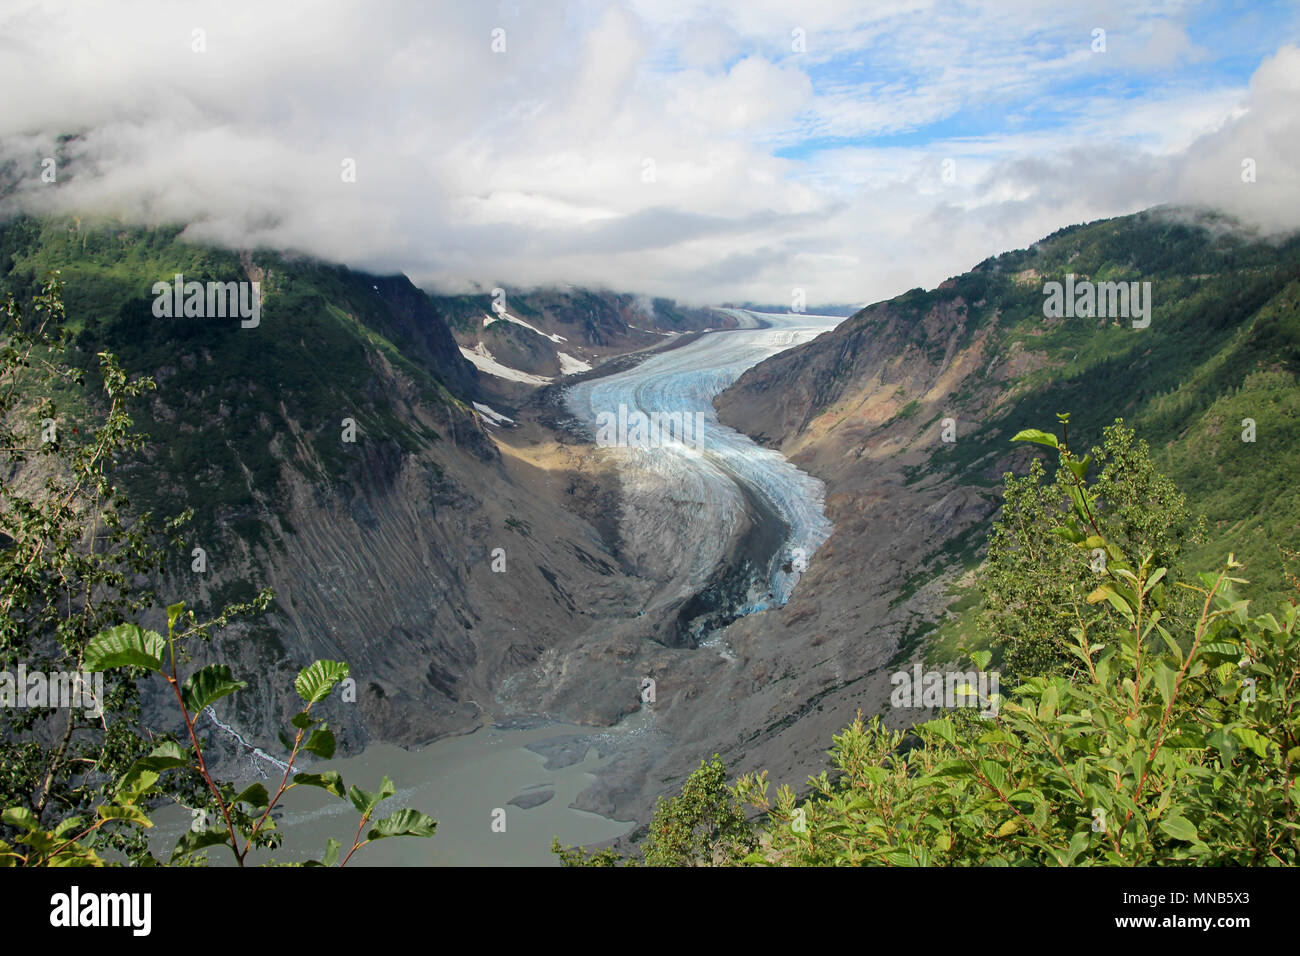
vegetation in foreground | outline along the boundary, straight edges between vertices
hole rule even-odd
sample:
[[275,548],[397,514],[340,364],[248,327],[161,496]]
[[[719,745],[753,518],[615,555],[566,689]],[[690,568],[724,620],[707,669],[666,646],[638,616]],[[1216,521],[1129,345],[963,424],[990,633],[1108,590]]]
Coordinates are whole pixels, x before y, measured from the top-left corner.
[[981,570],[986,647],[969,654],[982,671],[999,655],[1011,670],[1006,698],[982,702],[987,718],[963,709],[904,731],[888,729],[879,718],[859,719],[834,739],[830,770],[811,779],[802,800],[786,785],[769,794],[768,774],[747,775],[730,787],[717,755],[691,775],[679,796],[661,801],[636,856],[552,847],[566,866],[665,865],[1295,865],[1300,856],[1300,818],[1295,780],[1300,758],[1300,647],[1295,596],[1258,615],[1241,595],[1240,564],[1229,554],[1219,570],[1191,575],[1176,559],[1198,532],[1185,500],[1152,466],[1148,449],[1117,421],[1101,446],[1080,457],[1066,443],[1067,416],[1060,416],[1063,435],[1029,429],[1014,437],[1052,448],[1059,466],[1052,485],[1037,461],[1025,477],[1006,476],[1006,506],[991,536],[989,556]]
[[[294,687],[306,705],[290,719],[297,736],[284,739],[289,754],[284,775],[273,794],[257,782],[239,792],[210,773],[194,722],[207,707],[246,686],[223,664],[211,664],[180,678],[187,642],[206,639],[235,616],[265,609],[273,595],[265,590],[250,604],[225,606],[213,620],[201,622],[179,602],[166,608],[167,636],[142,628],[136,621],[157,606],[157,594],[136,582],[156,579],[166,565],[163,539],[186,522],[188,513],[155,528],[150,514],[132,516],[127,498],[111,477],[118,456],[141,446],[125,406],[154,385],[148,378],[130,381],[110,353],[98,356],[107,412],[103,423],[81,435],[79,428],[60,431],[59,385],[73,393],[85,384],[80,371],[57,361],[67,342],[61,288],[55,275],[34,299],[33,314],[25,319],[11,295],[0,304],[6,326],[0,355],[0,563],[0,663],[5,674],[72,675],[84,700],[86,675],[109,672],[114,680],[89,707],[63,706],[48,692],[32,707],[27,686],[6,688],[25,697],[0,707],[0,866],[87,866],[115,859],[138,865],[157,865],[143,833],[154,825],[151,811],[174,802],[193,812],[194,823],[179,839],[169,859],[174,865],[204,862],[199,851],[225,845],[241,868],[254,849],[274,850],[282,844],[271,814],[285,793],[299,785],[320,788],[352,803],[361,817],[352,845],[340,862],[341,843],[331,839],[322,858],[307,865],[345,865],[356,851],[371,841],[394,836],[433,836],[437,823],[424,814],[403,808],[372,824],[375,811],[396,789],[386,776],[377,792],[346,786],[338,772],[293,772],[300,753],[332,758],[336,742],[327,724],[310,712],[348,678],[347,664],[319,660],[300,671]],[[153,674],[166,682],[181,715],[185,736],[155,735],[142,725],[139,677]],[[36,488],[25,486],[22,476],[44,475]]]

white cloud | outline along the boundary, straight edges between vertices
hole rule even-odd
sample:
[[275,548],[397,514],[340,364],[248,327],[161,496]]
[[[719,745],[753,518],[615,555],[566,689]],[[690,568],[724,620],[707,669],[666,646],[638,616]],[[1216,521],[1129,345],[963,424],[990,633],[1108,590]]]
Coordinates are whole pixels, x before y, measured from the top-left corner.
[[[286,0],[269,3],[138,1],[115,5],[12,0],[0,15],[0,156],[33,176],[61,133],[78,132],[56,187],[27,179],[20,195],[35,210],[102,211],[145,222],[184,221],[195,239],[287,247],[457,290],[477,285],[592,284],[692,301],[787,301],[796,285],[815,303],[864,301],[944,279],[992,253],[1030,242],[1062,225],[1169,201],[1216,203],[1271,229],[1296,226],[1300,50],[1286,46],[1260,66],[1247,89],[1177,71],[1209,53],[1192,43],[1178,3],[1104,4],[1080,13],[1046,1],[977,4],[825,2],[800,9],[779,1],[509,4]],[[967,123],[933,142],[874,138],[980,113],[994,120],[982,134]],[[1091,28],[1108,29],[1108,53],[1089,51]],[[1259,182],[1240,183],[1240,163],[1255,158]],[[356,160],[356,183],[340,178],[345,159]],[[806,54],[790,49],[796,28],[806,35]],[[193,52],[194,29],[205,30],[206,52]],[[504,29],[505,53],[491,51],[496,28]],[[956,181],[942,178],[944,159],[955,160]],[[1123,85],[1157,75],[1136,94]]]

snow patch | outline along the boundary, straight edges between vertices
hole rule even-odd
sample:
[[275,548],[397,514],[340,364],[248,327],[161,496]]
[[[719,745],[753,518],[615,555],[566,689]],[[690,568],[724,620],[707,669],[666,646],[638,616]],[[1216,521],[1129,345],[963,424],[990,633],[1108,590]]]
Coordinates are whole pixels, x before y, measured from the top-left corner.
[[484,316],[484,327],[488,326],[499,319],[521,326],[557,344],[568,340],[556,334],[549,334],[507,312],[503,311],[495,317]]
[[481,371],[491,375],[513,381],[535,385],[542,385],[549,384],[553,379],[528,373],[509,367],[497,362],[485,345],[480,341],[472,351],[461,345],[460,350],[461,354]]
[[561,351],[557,351],[557,357],[559,361],[562,375],[568,375],[592,370],[592,365],[576,357]]
[[499,427],[503,421],[513,424],[515,420],[496,411],[489,406],[478,402],[473,402],[473,407],[481,413],[485,418],[486,423]]

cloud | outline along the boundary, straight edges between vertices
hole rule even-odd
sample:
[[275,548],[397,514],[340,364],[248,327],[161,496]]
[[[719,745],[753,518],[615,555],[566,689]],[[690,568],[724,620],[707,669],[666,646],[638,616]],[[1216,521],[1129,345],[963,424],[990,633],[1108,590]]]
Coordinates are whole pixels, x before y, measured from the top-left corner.
[[[873,3],[839,0],[794,9],[783,0],[510,3],[347,0],[278,0],[274,3],[140,0],[102,6],[52,0],[10,0],[0,15],[0,187],[33,212],[103,213],[143,223],[185,222],[188,237],[242,247],[273,245],[375,270],[405,270],[418,282],[444,289],[551,284],[597,285],[696,302],[789,301],[793,288],[805,289],[810,304],[865,301],[940,281],[992,253],[1027,244],[1062,225],[1168,202],[1218,205],[1270,231],[1297,227],[1300,53],[1294,45],[1251,48],[1241,31],[1212,44],[1214,7],[1155,1],[1064,10],[1056,2]],[[40,181],[41,160],[60,157],[57,184]],[[1295,14],[1277,13],[1276,37],[1294,36]],[[1091,52],[1091,29],[1107,29],[1107,53]],[[1254,159],[1257,182],[1241,182],[1242,161]],[[1249,83],[1233,63],[1259,63]]]

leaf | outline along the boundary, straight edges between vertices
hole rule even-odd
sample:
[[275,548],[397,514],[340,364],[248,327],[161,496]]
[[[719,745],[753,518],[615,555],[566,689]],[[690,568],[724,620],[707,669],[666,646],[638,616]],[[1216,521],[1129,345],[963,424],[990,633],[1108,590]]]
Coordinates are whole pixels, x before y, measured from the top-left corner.
[[1086,849],[1090,841],[1089,831],[1081,831],[1075,833],[1071,838],[1067,852],[1062,862],[1066,866],[1071,865],[1076,858]]
[[367,840],[375,840],[388,837],[401,836],[433,837],[438,823],[425,814],[409,809],[401,809],[380,821],[367,832]]
[[295,681],[295,688],[299,695],[310,704],[318,702],[326,698],[336,684],[347,677],[349,673],[348,664],[326,660],[317,660],[301,671]]
[[1154,680],[1163,702],[1167,708],[1173,696],[1177,675],[1163,660],[1158,660],[1155,665],[1154,672]]
[[1021,824],[1019,819],[1015,817],[1011,817],[1002,824],[996,832],[995,837],[1005,837],[1017,832],[1021,829]]
[[176,843],[170,858],[172,862],[211,846],[222,845],[229,845],[229,833],[224,830],[210,829],[197,832],[188,829]]
[[137,625],[128,623],[105,629],[87,643],[83,659],[83,665],[87,671],[96,672],[119,667],[137,666],[156,671],[161,669],[166,643],[162,636],[152,631],[145,631]]
[[1232,732],[1241,742],[1258,756],[1262,758],[1266,758],[1270,742],[1268,738],[1247,727],[1233,727]]
[[106,820],[125,820],[136,823],[146,828],[153,828],[153,822],[142,810],[134,806],[124,806],[100,805],[97,809],[99,816]]
[[169,633],[173,630],[176,622],[181,616],[185,609],[185,605],[183,601],[178,603],[168,606],[167,610],[168,620],[168,627]]
[[973,769],[966,761],[954,760],[943,763],[937,766],[930,772],[929,776],[935,778],[940,777],[951,776],[970,775],[974,773]]
[[12,807],[4,811],[0,818],[3,823],[30,831],[38,829],[38,822],[30,810],[24,807]]
[[217,700],[247,686],[246,682],[234,680],[229,666],[222,664],[213,664],[203,668],[186,679],[182,687],[182,699],[191,713],[198,714]]
[[341,774],[335,771],[326,771],[319,773],[299,773],[294,775],[293,784],[318,787],[334,794],[340,798],[345,798],[344,782]]
[[115,800],[120,803],[133,803],[150,790],[165,770],[186,766],[190,763],[190,755],[175,742],[167,741],[158,746],[146,757],[138,758],[120,779],[116,789]]
[[330,759],[335,753],[336,743],[334,735],[323,723],[318,729],[314,730],[307,742],[301,748],[324,759]]
[[[291,724],[296,728],[304,730],[309,728],[316,724],[321,722],[321,718],[312,718],[305,710],[296,714],[291,719]],[[286,746],[292,750],[292,742],[287,742]]]
[[1112,592],[1108,585],[1101,585],[1088,594],[1085,601],[1092,606],[1108,599],[1108,597]]
[[59,823],[53,832],[55,838],[63,837],[69,833],[80,830],[83,825],[82,817],[73,816],[66,819]]
[[1038,429],[1027,429],[1019,432],[1010,440],[1014,442],[1021,441],[1027,441],[1053,448],[1059,448],[1058,440],[1054,434],[1048,433]]
[[1158,824],[1161,830],[1175,839],[1187,842],[1198,842],[1197,830],[1191,822],[1180,816],[1170,815],[1162,819]]
[[938,719],[919,725],[917,729],[922,730],[930,730],[945,741],[951,744],[955,743],[955,732],[951,722],[945,719]]
[[234,798],[233,803],[243,802],[255,808],[264,808],[268,806],[270,798],[266,788],[259,782],[254,782]]
[[1134,612],[1128,600],[1123,596],[1112,589],[1107,589],[1106,600],[1131,624],[1134,619]]
[[327,847],[324,855],[321,861],[310,860],[304,863],[304,867],[332,867],[337,863],[341,844],[336,838],[330,838],[327,842]]
[[1233,736],[1221,727],[1208,734],[1205,742],[1218,750],[1222,761],[1226,764],[1231,763],[1235,758],[1238,751],[1237,743]]
[[380,790],[374,793],[365,791],[355,785],[348,790],[348,797],[354,806],[363,816],[369,814],[385,799],[392,796],[396,791],[392,781],[385,775],[382,780]]

